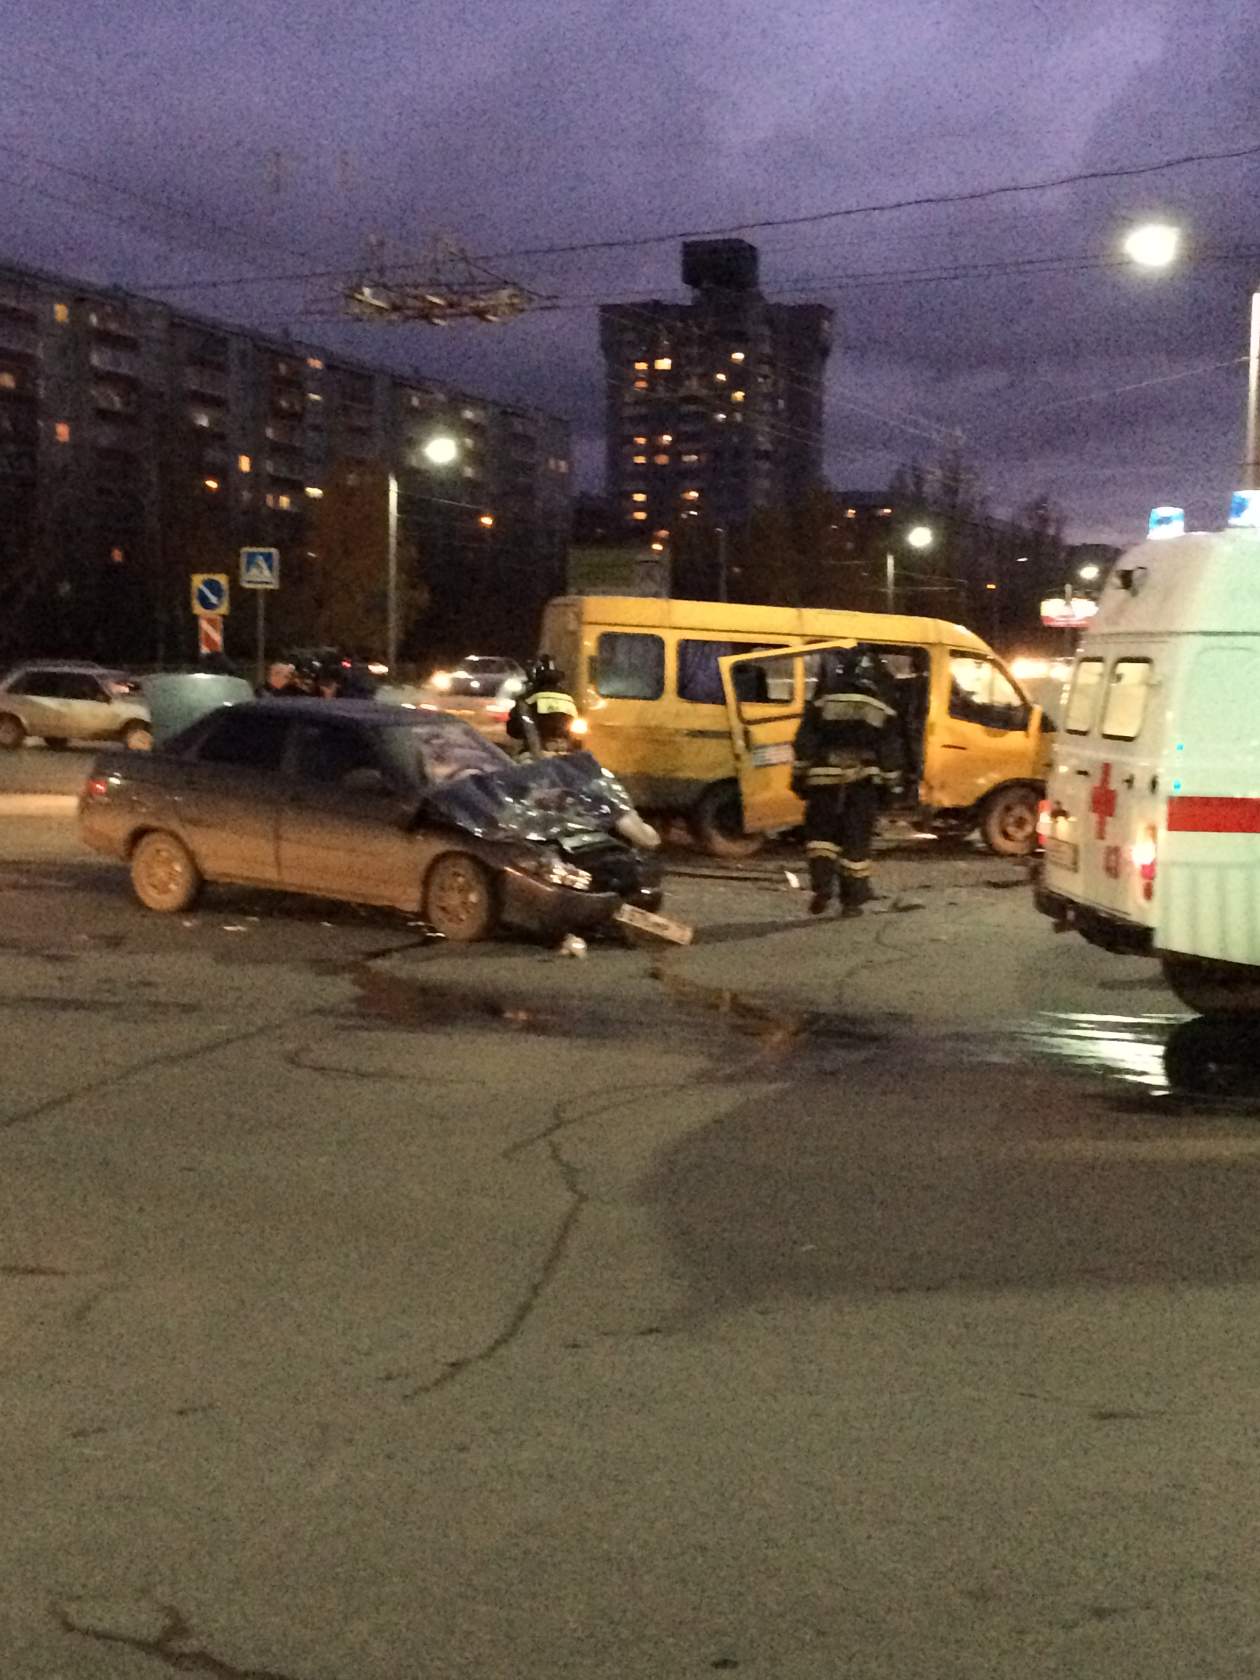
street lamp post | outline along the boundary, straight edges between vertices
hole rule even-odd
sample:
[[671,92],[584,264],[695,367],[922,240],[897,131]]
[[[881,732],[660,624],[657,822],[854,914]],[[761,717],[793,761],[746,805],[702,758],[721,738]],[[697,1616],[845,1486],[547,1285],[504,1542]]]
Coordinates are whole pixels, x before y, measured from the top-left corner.
[[[386,585],[386,658],[391,676],[395,681],[400,640],[398,543],[399,527],[399,484],[397,474],[392,472],[388,475]],[[436,434],[425,442],[420,452],[427,465],[438,469],[451,465],[459,456],[459,445],[455,438],[445,434]]]
[[[885,581],[886,611],[891,614],[895,611],[896,574],[896,559],[894,549],[890,546],[885,555]],[[923,550],[930,546],[934,539],[932,530],[924,525],[915,525],[906,532],[904,540],[909,547],[916,550]]]
[[[1245,427],[1245,452],[1242,489],[1260,489],[1260,285],[1251,292],[1248,364],[1248,390]],[[1124,251],[1137,266],[1160,269],[1172,266],[1179,253],[1182,232],[1171,224],[1151,223],[1134,227],[1124,241]]]

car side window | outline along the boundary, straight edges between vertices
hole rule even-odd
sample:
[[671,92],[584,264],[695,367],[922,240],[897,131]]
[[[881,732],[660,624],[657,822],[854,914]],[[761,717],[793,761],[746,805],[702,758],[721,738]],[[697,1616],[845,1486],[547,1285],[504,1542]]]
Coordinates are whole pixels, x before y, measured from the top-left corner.
[[993,661],[982,656],[950,652],[950,716],[993,729],[1013,731],[1027,729],[1030,708],[1013,684]]
[[1104,739],[1133,740],[1141,733],[1152,677],[1152,662],[1146,659],[1120,659],[1113,665],[1107,691],[1100,731]]
[[664,691],[665,651],[662,637],[650,634],[615,632],[600,634],[594,666],[595,687],[601,696],[612,698],[654,700],[660,698]]
[[196,755],[198,762],[234,765],[259,770],[278,770],[283,759],[289,725],[285,718],[246,712],[233,707],[216,716],[202,737]]
[[336,786],[355,770],[380,768],[370,740],[360,731],[352,728],[314,723],[299,726],[293,761],[294,771],[301,780]]
[[[750,640],[737,642],[717,640],[683,639],[678,643],[677,662],[677,690],[680,700],[722,705],[724,696],[718,660],[729,655],[746,654],[778,647],[783,645]],[[736,697],[744,703],[768,703],[775,697],[770,693],[768,671],[758,663],[735,668],[733,679]]]
[[85,673],[68,672],[62,675],[62,696],[73,701],[87,701],[106,702],[108,698],[97,678]]
[[39,671],[27,671],[20,674],[10,688],[11,692],[35,698],[60,698],[65,696],[65,675],[59,672]]

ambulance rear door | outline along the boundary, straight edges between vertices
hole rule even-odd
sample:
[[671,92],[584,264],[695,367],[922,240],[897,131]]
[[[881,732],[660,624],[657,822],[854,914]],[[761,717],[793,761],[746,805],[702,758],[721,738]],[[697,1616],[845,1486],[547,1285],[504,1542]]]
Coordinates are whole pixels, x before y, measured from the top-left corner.
[[1076,663],[1067,692],[1060,731],[1055,737],[1053,767],[1047,789],[1048,810],[1043,823],[1044,877],[1047,890],[1139,925],[1153,923],[1154,868],[1164,793],[1159,784],[1159,761],[1165,726],[1163,669],[1170,644],[1143,638],[1109,637],[1086,643]]

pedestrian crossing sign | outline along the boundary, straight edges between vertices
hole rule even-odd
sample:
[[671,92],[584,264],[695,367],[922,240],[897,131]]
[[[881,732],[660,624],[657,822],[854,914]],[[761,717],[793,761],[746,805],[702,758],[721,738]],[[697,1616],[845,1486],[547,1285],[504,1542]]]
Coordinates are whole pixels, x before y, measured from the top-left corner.
[[254,589],[279,589],[279,550],[273,547],[253,548],[247,547],[240,550],[240,582],[242,587]]

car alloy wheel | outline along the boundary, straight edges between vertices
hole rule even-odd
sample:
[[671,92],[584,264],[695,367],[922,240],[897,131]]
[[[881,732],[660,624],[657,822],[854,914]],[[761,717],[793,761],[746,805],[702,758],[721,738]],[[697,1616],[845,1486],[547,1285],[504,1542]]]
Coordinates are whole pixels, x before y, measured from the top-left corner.
[[191,907],[199,895],[204,881],[192,855],[179,839],[164,831],[156,831],[145,835],[136,846],[131,858],[131,878],[136,896],[145,907],[161,913],[177,913]]
[[451,941],[472,942],[486,938],[494,928],[497,916],[493,887],[488,871],[477,859],[466,853],[452,852],[439,857],[428,872],[425,896],[425,919],[433,930]]

